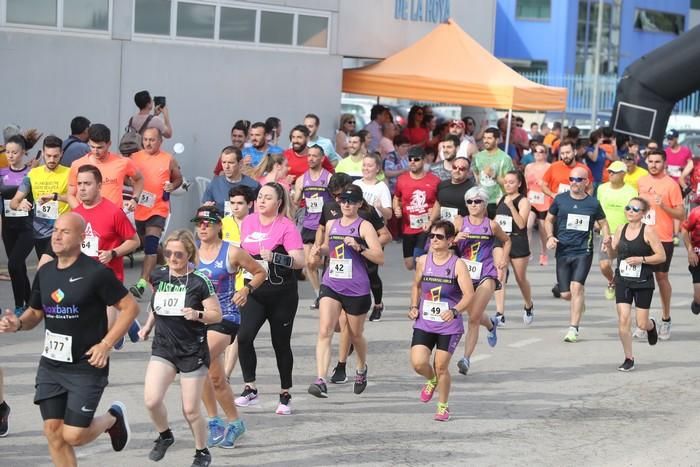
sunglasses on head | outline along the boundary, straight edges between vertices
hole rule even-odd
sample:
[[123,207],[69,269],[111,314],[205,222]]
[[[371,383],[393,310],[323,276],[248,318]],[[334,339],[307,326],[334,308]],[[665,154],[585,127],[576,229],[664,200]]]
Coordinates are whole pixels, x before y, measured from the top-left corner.
[[586,180],[586,178],[584,177],[569,177],[569,181],[571,182],[580,183]]
[[182,260],[186,258],[186,253],[185,253],[181,251],[174,251],[167,249],[166,248],[163,252],[164,257],[166,258],[170,258],[171,256],[178,260]]
[[482,204],[485,201],[482,199],[479,198],[475,199],[470,199],[466,200],[466,204],[469,205],[475,204],[476,205]]
[[421,161],[424,159],[421,157],[408,157],[409,161],[414,162]]
[[431,233],[427,236],[431,239],[444,240],[445,240],[446,236],[443,234],[435,233]]
[[625,206],[625,211],[632,211],[636,213],[639,213],[642,209],[641,207],[631,206],[633,205],[629,205]]

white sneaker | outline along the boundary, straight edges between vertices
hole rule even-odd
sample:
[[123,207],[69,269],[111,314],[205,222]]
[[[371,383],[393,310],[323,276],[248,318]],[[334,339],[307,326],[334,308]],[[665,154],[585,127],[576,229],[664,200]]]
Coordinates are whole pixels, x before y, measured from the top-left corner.
[[638,339],[646,339],[647,337],[647,332],[641,328],[635,327],[635,331],[633,332],[632,337]]
[[533,322],[534,318],[534,305],[530,310],[530,311],[529,315],[527,309],[523,309],[523,320],[524,324],[528,326]]
[[497,321],[497,326],[500,327],[505,327],[506,325],[505,317],[504,314],[502,314],[496,313],[495,318]]
[[671,335],[671,323],[669,320],[668,322],[661,320],[661,324],[659,329],[658,338],[665,341],[670,339]]

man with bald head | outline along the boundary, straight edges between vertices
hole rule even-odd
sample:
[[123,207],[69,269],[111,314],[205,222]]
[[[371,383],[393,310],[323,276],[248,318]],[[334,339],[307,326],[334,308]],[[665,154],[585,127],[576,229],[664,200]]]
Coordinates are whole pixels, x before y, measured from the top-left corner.
[[[95,417],[95,412],[108,381],[109,355],[115,341],[126,333],[127,329],[138,313],[138,305],[111,270],[81,252],[81,243],[84,239],[86,223],[77,213],[65,213],[56,220],[50,243],[57,260],[48,262],[36,272],[28,309],[18,318],[8,309],[0,321],[0,333],[30,330],[45,320],[45,342],[36,377],[34,403],[39,405],[50,454],[55,466],[77,466],[74,447],[88,444],[103,433],[109,433],[114,451],[121,451],[128,444],[130,431],[123,403],[114,401],[106,414]],[[106,306],[114,306],[121,312],[113,327],[108,331]]]
[[587,168],[577,166],[571,169],[568,180],[570,190],[557,195],[548,212],[545,224],[547,236],[547,249],[556,249],[556,274],[562,300],[570,301],[570,325],[564,340],[566,342],[576,342],[578,338],[580,319],[585,308],[584,299],[584,286],[591,267],[593,256],[593,231],[596,220],[599,224],[603,240],[601,248],[606,252],[611,242],[610,234],[604,211],[596,198],[589,195],[588,189],[591,182]]

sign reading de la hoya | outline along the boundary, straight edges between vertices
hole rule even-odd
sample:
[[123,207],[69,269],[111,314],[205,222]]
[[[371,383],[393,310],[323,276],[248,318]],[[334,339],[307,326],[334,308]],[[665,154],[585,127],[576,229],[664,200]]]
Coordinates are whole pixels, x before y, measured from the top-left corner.
[[395,0],[395,19],[422,22],[442,23],[447,21],[450,16],[450,4],[451,0]]

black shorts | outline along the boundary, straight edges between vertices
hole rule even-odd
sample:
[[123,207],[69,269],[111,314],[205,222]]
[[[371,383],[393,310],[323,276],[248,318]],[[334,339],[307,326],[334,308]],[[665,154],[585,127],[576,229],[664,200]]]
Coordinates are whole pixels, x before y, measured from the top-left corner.
[[348,296],[337,293],[327,286],[322,284],[320,288],[319,298],[327,297],[332,299],[341,303],[343,309],[348,315],[359,316],[368,313],[372,303],[371,296],[370,294],[362,296]]
[[142,238],[145,236],[146,228],[149,227],[160,227],[161,231],[164,230],[166,222],[166,218],[158,215],[154,215],[143,221],[136,220],[135,224],[138,235]]
[[656,272],[660,272],[665,273],[669,272],[674,250],[674,246],[673,242],[661,242],[664,249],[666,255],[666,259],[664,263],[662,263],[655,265],[654,270]]
[[502,283],[497,278],[489,276],[483,276],[485,277],[481,277],[481,279],[477,280],[472,280],[472,282],[474,290],[476,290],[478,286],[487,281],[488,280],[493,280],[495,283],[495,290],[501,290],[502,288]]
[[419,345],[425,346],[431,350],[437,347],[438,350],[444,351],[453,354],[463,334],[453,334],[443,335],[424,331],[420,329],[414,328],[412,338],[411,347]]
[[237,335],[240,325],[226,319],[222,319],[219,323],[211,324],[207,326],[207,331],[212,331],[231,336],[230,337],[230,343],[233,343]]
[[[509,257],[512,259],[527,257],[531,254],[527,237],[526,235],[510,235],[511,243],[511,248]],[[494,241],[494,248],[502,248],[503,246],[502,242],[496,238]]]
[[694,284],[700,283],[700,263],[699,265],[694,267],[689,265],[688,269],[692,276],[693,285]]
[[200,351],[193,355],[183,356],[175,356],[168,346],[161,345],[152,347],[152,359],[159,360],[169,364],[174,367],[177,373],[190,374],[195,377],[201,373],[206,376],[210,362],[207,341],[203,341]]
[[316,234],[317,230],[313,230],[302,227],[301,234],[303,244],[314,244],[315,242]]
[[423,232],[418,234],[403,234],[402,238],[403,254],[403,258],[412,258],[420,256],[425,253],[425,248],[427,237],[427,233]]
[[633,301],[637,309],[649,309],[652,301],[654,289],[650,288],[637,289],[621,286],[616,283],[616,303],[626,303],[631,305]]
[[556,276],[560,292],[570,292],[570,282],[577,282],[584,286],[592,264],[593,255],[579,255],[581,256],[556,257]]
[[531,207],[531,211],[535,214],[537,220],[544,220],[546,219],[547,211],[539,211],[537,210],[533,207]]
[[43,420],[56,419],[63,420],[66,425],[84,428],[89,426],[95,414],[105,388],[109,382],[106,374],[94,374],[78,372],[72,372],[46,367],[40,364],[37,371],[35,389],[34,403],[39,405]]

